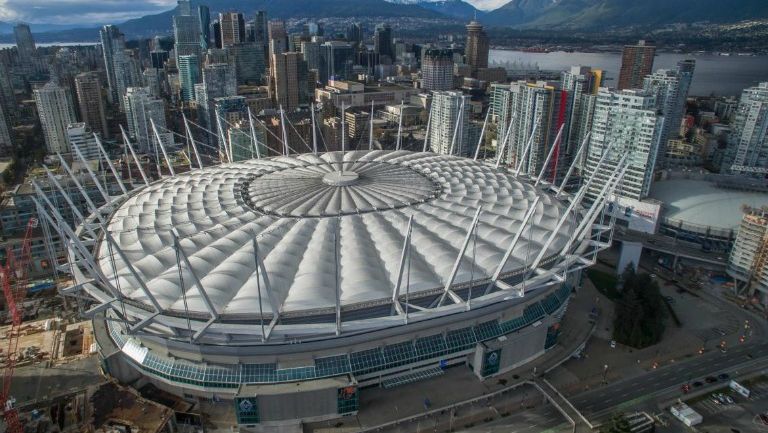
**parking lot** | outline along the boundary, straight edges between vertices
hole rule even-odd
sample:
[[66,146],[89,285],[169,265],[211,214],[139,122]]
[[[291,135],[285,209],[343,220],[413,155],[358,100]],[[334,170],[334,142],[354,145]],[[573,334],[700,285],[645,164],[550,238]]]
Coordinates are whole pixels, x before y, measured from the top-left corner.
[[[768,382],[764,378],[761,382],[751,383],[747,386],[750,390],[750,398],[744,398],[726,387],[686,402],[703,417],[703,422],[695,427],[695,431],[706,433],[735,433],[768,432],[768,426],[760,419],[759,415],[768,411]],[[662,426],[656,430],[661,433],[668,432],[680,432],[684,425],[666,412],[665,418],[668,422],[668,426]],[[722,400],[717,402],[712,396],[720,393],[731,398],[733,403],[728,403]]]

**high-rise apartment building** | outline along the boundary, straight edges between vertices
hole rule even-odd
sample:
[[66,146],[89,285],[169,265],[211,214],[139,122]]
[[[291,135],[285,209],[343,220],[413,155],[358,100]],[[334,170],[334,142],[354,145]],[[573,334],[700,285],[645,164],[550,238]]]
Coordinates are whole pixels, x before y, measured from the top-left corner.
[[645,77],[643,84],[644,91],[655,93],[658,107],[665,119],[661,137],[659,152],[659,162],[661,163],[666,153],[667,145],[669,140],[678,138],[686,108],[686,103],[696,61],[686,60],[678,63],[677,69],[673,70],[661,69]]
[[628,45],[624,47],[622,54],[622,58],[618,82],[618,90],[642,88],[644,78],[652,72],[656,47],[650,41],[641,40],[635,45]]
[[210,45],[211,39],[210,30],[211,24],[210,11],[209,7],[201,4],[198,8],[198,18],[200,33],[200,42],[201,50],[204,51],[212,47]]
[[[570,159],[566,162],[571,162],[590,130],[594,111],[594,103],[597,92],[602,83],[602,70],[595,69],[585,66],[574,66],[569,70],[563,72],[561,76],[561,87],[567,94],[563,95],[566,99],[567,108],[566,113],[567,117],[566,124],[563,134],[563,146]],[[582,168],[587,154],[586,149],[582,153],[580,159],[577,163],[577,167]]]
[[106,113],[104,99],[102,95],[102,91],[101,80],[98,73],[94,72],[86,72],[76,76],[75,81],[75,85],[77,97],[81,118],[86,125],[93,131],[100,133],[104,137],[109,137],[109,131],[106,119]]
[[245,42],[245,21],[242,13],[233,12],[219,13],[219,21],[220,27],[222,48],[226,48],[239,43]]
[[469,98],[460,92],[450,91],[437,91],[433,93],[430,128],[428,132],[430,149],[435,153],[442,154],[450,154],[464,156],[469,156],[473,154],[476,144],[470,142],[470,109]]
[[154,97],[147,88],[137,87],[132,87],[127,89],[125,101],[128,130],[139,152],[150,154],[158,161],[162,158],[157,139],[151,125],[153,121],[164,145],[171,145],[173,141],[173,135],[165,131],[166,126],[165,113],[165,105],[162,99]]
[[441,91],[453,89],[453,72],[454,66],[452,50],[442,49],[429,49],[424,52],[421,71],[422,73],[422,89],[429,91]]
[[[664,118],[658,114],[656,97],[653,93],[631,89],[617,91],[601,88],[597,96],[586,164],[586,175],[596,177],[588,192],[588,197],[593,199],[598,196],[601,188],[608,181],[609,175],[618,164],[622,157],[627,156],[628,169],[622,181],[620,190],[616,191],[617,196],[635,200],[642,200],[647,196],[651,186],[663,128]],[[600,159],[608,152],[601,170],[597,170]]]
[[199,81],[199,58],[195,55],[180,55],[178,59],[179,80],[181,93],[181,101],[188,102],[195,100],[195,91],[194,87]]
[[726,271],[736,282],[736,289],[741,294],[758,297],[761,303],[766,304],[768,300],[768,209],[746,208],[742,218],[733,247],[730,253]]
[[768,82],[762,82],[756,86],[744,89],[733,117],[731,132],[721,167],[721,173],[736,173],[749,176],[764,177],[768,171]]
[[72,123],[67,126],[66,133],[67,139],[70,148],[74,153],[75,145],[85,159],[100,159],[101,155],[95,138],[92,130],[84,123]]
[[482,26],[478,21],[473,21],[466,25],[467,37],[465,51],[465,56],[466,62],[470,67],[473,76],[477,74],[478,69],[488,68],[488,61],[490,46],[489,39]]
[[395,54],[392,31],[391,27],[387,24],[381,24],[376,27],[374,35],[374,51],[379,57],[381,63],[385,63],[384,55],[391,62],[395,62]]
[[[562,123],[560,106],[563,94],[556,84],[542,81],[534,83],[519,81],[509,84],[509,90],[501,95],[502,99],[498,116],[498,125],[497,144],[499,148],[504,147],[502,154],[502,161],[515,167],[520,166],[522,173],[539,173],[543,167],[550,149],[554,144],[557,131]],[[557,168],[556,159],[549,161],[553,169]]]
[[276,106],[280,106],[287,111],[292,111],[300,107],[309,103],[311,96],[308,80],[308,72],[306,64],[301,53],[293,52],[278,54],[272,55],[271,62],[271,68],[272,82],[270,88],[272,94],[272,98],[275,102]]
[[116,26],[110,25],[105,25],[100,31],[100,36],[109,91],[109,101],[116,104],[121,104],[121,96],[119,94],[115,72],[115,59],[117,55],[125,50],[125,40],[123,35]]
[[54,153],[58,152],[63,153],[69,152],[69,146],[67,138],[67,128],[69,124],[76,122],[74,107],[71,96],[66,89],[53,82],[49,82],[42,87],[34,91],[34,95],[48,153]]

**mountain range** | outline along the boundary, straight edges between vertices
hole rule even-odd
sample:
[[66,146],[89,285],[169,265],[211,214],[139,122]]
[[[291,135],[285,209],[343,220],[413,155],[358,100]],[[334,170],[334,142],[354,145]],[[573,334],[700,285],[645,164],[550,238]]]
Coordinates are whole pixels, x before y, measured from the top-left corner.
[[[700,22],[726,23],[752,19],[768,19],[768,0],[513,0],[490,12],[480,11],[470,4],[462,0],[224,0],[209,1],[201,0],[211,7],[212,14],[222,11],[239,10],[250,16],[257,10],[266,10],[271,18],[303,18],[318,19],[332,17],[374,17],[384,19],[403,17],[427,19],[453,19],[458,24],[475,18],[489,27],[509,27],[529,29],[570,30],[594,30],[632,26],[652,29],[666,24]],[[170,31],[174,10],[127,21],[117,25],[130,38],[166,34]],[[74,29],[63,26],[38,24],[31,27],[43,40],[93,41],[99,36],[94,27]],[[10,24],[0,23],[0,38],[9,39],[1,34],[10,32]]]

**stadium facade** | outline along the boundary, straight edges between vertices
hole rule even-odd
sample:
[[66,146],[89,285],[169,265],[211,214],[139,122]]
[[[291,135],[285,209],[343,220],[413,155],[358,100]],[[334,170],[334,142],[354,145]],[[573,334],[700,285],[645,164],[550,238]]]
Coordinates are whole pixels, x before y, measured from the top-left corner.
[[468,365],[480,379],[497,375],[535,359],[556,343],[562,316],[583,269],[594,263],[596,253],[610,245],[613,223],[604,212],[605,204],[627,167],[620,164],[601,187],[603,193],[589,206],[582,202],[591,180],[578,191],[567,194],[560,185],[549,184],[542,174],[520,174],[491,163],[424,152],[390,151],[354,151],[272,157],[208,167],[170,176],[128,191],[88,216],[80,226],[69,228],[55,209],[40,200],[37,207],[45,222],[57,229],[69,248],[69,270],[77,283],[63,292],[97,300],[90,312],[105,371],[124,383],[148,383],[182,397],[232,401],[240,427],[253,428],[340,417],[358,411],[360,389],[369,386],[391,387],[439,374],[450,365]]

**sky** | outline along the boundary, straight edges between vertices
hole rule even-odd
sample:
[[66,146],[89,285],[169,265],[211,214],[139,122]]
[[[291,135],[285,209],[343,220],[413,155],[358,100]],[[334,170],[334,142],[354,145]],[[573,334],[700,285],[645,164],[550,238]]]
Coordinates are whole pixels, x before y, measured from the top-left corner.
[[[28,0],[0,0],[0,21],[10,22],[21,21],[30,23],[59,24],[84,24],[99,25],[109,23],[119,23],[126,20],[160,12],[173,8],[177,0]],[[510,0],[467,0],[479,9],[490,10],[500,6]]]

